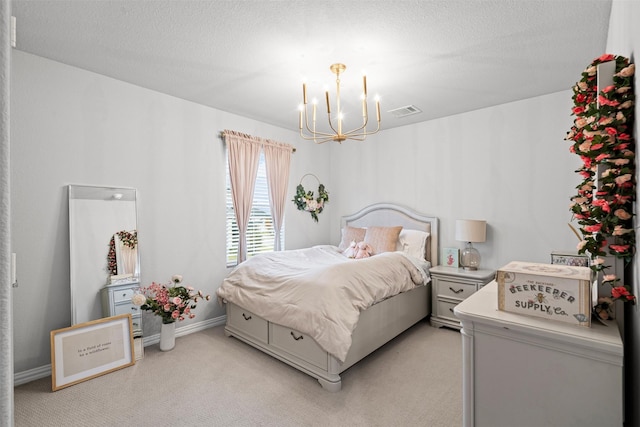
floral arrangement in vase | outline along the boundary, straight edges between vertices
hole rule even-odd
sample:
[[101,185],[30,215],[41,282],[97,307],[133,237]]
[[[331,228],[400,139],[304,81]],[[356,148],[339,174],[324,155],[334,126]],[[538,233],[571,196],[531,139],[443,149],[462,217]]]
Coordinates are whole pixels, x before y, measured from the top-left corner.
[[200,299],[207,301],[211,299],[210,295],[204,295],[201,290],[195,291],[193,287],[182,285],[182,275],[173,275],[170,284],[161,284],[153,282],[149,286],[141,288],[139,293],[134,294],[132,298],[132,303],[141,307],[142,310],[150,311],[162,318],[162,324],[168,324],[183,320],[187,317],[191,319],[195,317],[193,311],[196,307]]
[[[572,114],[576,116],[573,126],[565,139],[572,142],[570,151],[580,156],[583,165],[576,172],[584,178],[577,188],[577,195],[571,197],[570,208],[580,227],[582,238],[577,247],[579,254],[588,254],[591,259],[590,268],[597,274],[602,273],[601,283],[611,285],[611,297],[601,297],[595,307],[596,314],[603,319],[609,318],[613,302],[617,300],[634,303],[636,298],[631,292],[630,286],[622,283],[615,274],[605,274],[608,268],[603,257],[611,255],[624,260],[625,266],[630,262],[635,252],[635,232],[633,222],[633,207],[636,192],[635,171],[635,146],[632,136],[635,100],[633,87],[634,65],[625,57],[606,54],[594,60],[584,71],[581,79],[574,87]],[[597,88],[597,65],[615,60],[615,72],[612,86]]]

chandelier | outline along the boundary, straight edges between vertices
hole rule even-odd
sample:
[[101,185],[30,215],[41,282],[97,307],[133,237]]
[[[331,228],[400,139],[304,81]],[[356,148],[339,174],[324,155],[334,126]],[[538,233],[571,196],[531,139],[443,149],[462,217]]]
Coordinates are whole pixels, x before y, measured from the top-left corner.
[[299,127],[301,137],[307,140],[312,140],[318,144],[330,141],[335,141],[340,143],[345,140],[349,139],[361,141],[365,140],[366,136],[377,133],[380,128],[380,108],[379,101],[376,96],[376,110],[377,126],[375,130],[371,131],[367,131],[368,117],[366,76],[363,76],[362,111],[362,125],[354,129],[344,132],[343,129],[343,123],[344,115],[341,108],[340,91],[340,74],[346,70],[346,65],[337,63],[330,66],[330,70],[336,75],[336,105],[337,115],[334,121],[332,120],[330,99],[328,89],[325,93],[327,113],[329,126],[333,133],[316,130],[316,124],[317,102],[314,98],[312,102],[311,127],[309,121],[309,116],[307,108],[307,100],[306,83],[303,83],[303,103],[300,107]]

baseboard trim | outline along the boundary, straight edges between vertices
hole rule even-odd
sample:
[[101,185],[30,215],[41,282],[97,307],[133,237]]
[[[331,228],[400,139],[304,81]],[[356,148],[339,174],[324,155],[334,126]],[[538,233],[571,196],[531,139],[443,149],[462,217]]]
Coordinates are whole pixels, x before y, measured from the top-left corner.
[[[176,328],[175,334],[177,338],[178,337],[183,336],[217,326],[221,326],[225,325],[226,321],[226,315],[224,315],[219,317],[191,324],[184,327]],[[160,339],[160,333],[152,335],[143,337],[143,343],[145,347],[159,343]]]
[[[14,386],[17,386],[49,376],[51,376],[51,364],[46,365],[20,372],[14,373]],[[195,323],[180,328],[176,328],[176,337],[184,336],[193,333],[208,329],[213,327],[226,325],[226,315],[215,318]],[[145,347],[159,343],[160,338],[160,334],[158,333],[153,335],[143,337],[143,344]]]

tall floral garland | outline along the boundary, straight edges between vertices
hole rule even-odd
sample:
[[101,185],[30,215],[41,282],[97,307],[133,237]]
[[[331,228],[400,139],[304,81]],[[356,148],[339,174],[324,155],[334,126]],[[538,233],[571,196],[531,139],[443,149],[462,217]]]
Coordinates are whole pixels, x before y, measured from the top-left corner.
[[[609,254],[624,260],[625,266],[630,262],[635,252],[635,232],[633,224],[633,205],[635,198],[635,144],[631,135],[635,100],[633,86],[635,64],[629,64],[628,58],[606,54],[594,60],[583,72],[581,80],[574,86],[572,114],[576,116],[574,123],[566,138],[573,142],[570,151],[579,155],[584,165],[576,171],[584,179],[577,187],[577,195],[571,197],[570,208],[580,227],[582,238],[577,248],[579,253],[587,253],[591,259],[591,269],[596,273],[602,273],[602,283],[612,285],[611,298],[606,297],[599,301],[596,310],[601,317],[606,318],[609,306],[615,299],[635,303],[635,298],[629,286],[622,283],[615,274],[605,274],[608,267],[602,257]],[[616,65],[612,85],[602,88],[597,88],[597,65],[614,60]],[[600,174],[596,189],[596,175]]]
[[[108,270],[111,275],[117,275],[117,264],[116,259],[115,240],[114,236],[112,236],[109,243],[109,249],[107,257],[107,266]],[[137,230],[129,231],[122,230],[117,232],[117,233],[123,245],[128,247],[132,249],[136,248],[138,242],[137,237]]]

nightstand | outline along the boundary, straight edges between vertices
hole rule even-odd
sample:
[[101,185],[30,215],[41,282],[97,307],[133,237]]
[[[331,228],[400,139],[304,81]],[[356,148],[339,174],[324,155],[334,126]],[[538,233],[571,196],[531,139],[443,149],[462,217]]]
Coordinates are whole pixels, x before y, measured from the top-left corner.
[[142,311],[140,307],[133,304],[131,300],[132,296],[139,291],[140,285],[138,281],[133,281],[129,282],[117,282],[112,284],[108,284],[101,289],[102,306],[103,316],[108,317],[123,314],[131,314],[132,318],[132,332],[134,340],[134,352],[136,360],[142,359],[144,351],[143,346]]
[[461,325],[453,312],[455,306],[473,294],[495,278],[495,271],[482,269],[474,270],[465,270],[462,268],[458,268],[443,266],[436,266],[429,270],[432,280],[432,304],[431,325],[435,327],[440,327],[445,326],[460,329]]

